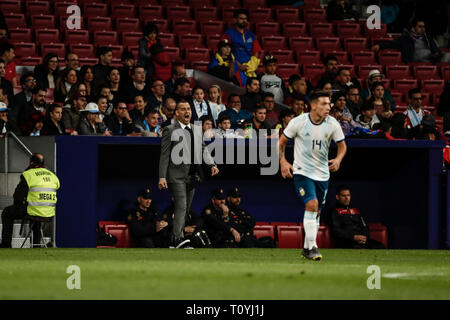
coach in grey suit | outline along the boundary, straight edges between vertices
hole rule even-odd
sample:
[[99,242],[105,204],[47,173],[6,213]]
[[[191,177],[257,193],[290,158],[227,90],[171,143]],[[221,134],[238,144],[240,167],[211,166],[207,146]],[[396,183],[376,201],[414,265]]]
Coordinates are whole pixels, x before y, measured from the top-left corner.
[[179,247],[190,240],[184,240],[184,235],[185,215],[189,212],[195,190],[195,185],[202,180],[202,167],[201,169],[202,157],[211,170],[211,176],[217,175],[219,171],[204,144],[202,130],[201,126],[195,125],[190,123],[192,112],[189,103],[180,100],[177,104],[175,113],[177,121],[170,125],[165,127],[162,134],[160,159],[159,168],[159,181],[158,185],[159,189],[166,189],[170,186],[174,199],[174,226],[171,240],[174,246]]

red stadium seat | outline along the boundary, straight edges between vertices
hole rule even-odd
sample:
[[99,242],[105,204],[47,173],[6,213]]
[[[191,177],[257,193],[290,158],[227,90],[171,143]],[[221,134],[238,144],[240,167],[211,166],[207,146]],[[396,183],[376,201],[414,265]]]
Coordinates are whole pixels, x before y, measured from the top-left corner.
[[31,16],[32,15],[46,14],[50,13],[50,3],[47,1],[26,1],[26,11],[27,15]]
[[337,23],[336,26],[336,32],[338,36],[342,38],[347,37],[361,37],[361,27],[359,23]]
[[382,74],[382,67],[383,66],[374,64],[372,65],[358,65],[358,73],[359,77],[364,79],[368,78],[368,75],[371,70],[375,70],[375,69],[381,72]]
[[171,33],[159,33],[158,37],[163,45],[164,46],[168,46],[172,47],[176,46],[176,42],[175,35]]
[[320,8],[321,6],[321,1],[319,0],[305,0],[303,1],[306,7],[309,8]]
[[388,65],[384,68],[386,69],[386,74],[387,78],[389,78],[393,80],[398,79],[407,79],[411,78],[409,67],[405,65]]
[[191,63],[191,68],[195,70],[199,70],[205,72],[207,72],[209,63],[209,61],[196,61]]
[[277,73],[281,78],[286,79],[284,78],[288,79],[291,75],[300,73],[300,68],[299,64],[286,64],[278,63],[277,66]]
[[287,49],[286,38],[282,36],[265,36],[261,37],[262,42],[262,46],[265,51],[267,51],[279,49]]
[[319,8],[312,8],[310,9],[305,9],[303,13],[304,17],[304,21],[307,23],[327,22],[325,9]]
[[338,63],[346,64],[350,64],[350,60],[349,60],[347,51],[338,50],[340,51],[332,50],[324,50],[323,53],[323,57],[326,57],[327,55],[331,55],[335,56],[338,60]]
[[36,56],[36,47],[35,43],[29,42],[16,42],[14,43],[15,49],[15,55],[18,57],[31,57]]
[[90,65],[92,66],[97,64],[98,63],[98,59],[96,58],[79,58],[79,65],[81,66],[86,65]]
[[278,61],[278,63],[288,63],[290,64],[295,63],[294,54],[295,53],[291,50],[275,50],[270,52],[270,54],[274,56]]
[[362,24],[364,29],[364,35],[368,38],[377,38],[386,37],[387,35],[387,25],[385,24],[381,24],[381,28],[379,29],[368,29],[367,26],[366,21],[361,21]]
[[31,25],[33,29],[37,29],[44,28],[51,29],[55,28],[55,17],[50,15],[33,15],[35,16],[31,16]]
[[216,0],[215,2],[216,6],[220,8],[231,7],[238,8],[241,6],[240,1],[241,0]]
[[109,233],[117,237],[117,242],[114,247],[119,248],[127,248],[131,247],[131,238],[129,228],[126,224],[117,224],[113,225],[106,225],[105,228],[105,232]]
[[200,34],[183,34],[178,36],[178,42],[181,49],[188,48],[205,48],[203,38],[204,37]]
[[42,63],[42,57],[34,57],[30,56],[28,57],[21,57],[20,60],[20,65],[25,66],[35,66]]
[[387,249],[388,247],[388,241],[387,228],[384,226],[380,224],[369,223],[368,226],[370,234],[370,238],[374,240],[378,241],[384,244]]
[[95,58],[95,54],[94,45],[86,43],[82,43],[76,44],[77,43],[72,43],[70,44],[69,45],[69,52],[75,53],[76,54],[80,57]]
[[[121,45],[108,45],[108,46],[112,51],[113,57],[116,58],[120,58],[121,55],[123,51],[123,46]],[[119,62],[120,64],[120,59]]]
[[380,50],[378,53],[378,59],[379,63],[383,65],[390,64],[402,64],[401,53],[400,51]]
[[50,43],[48,42],[59,43],[60,41],[60,34],[58,29],[39,29],[35,30],[35,39],[37,43]]
[[253,232],[256,238],[266,237],[270,237],[274,239],[275,239],[275,237],[274,226],[270,225],[255,225]]
[[139,19],[135,18],[117,18],[116,21],[116,30],[120,31],[125,30],[134,30],[138,31],[141,30],[141,24]]
[[22,11],[21,1],[19,0],[1,0],[0,3],[0,9],[4,14],[7,13],[12,12],[17,13],[21,13]]
[[289,40],[289,47],[290,49],[295,51],[308,50],[315,50],[314,42],[312,37],[290,37]]
[[280,35],[280,25],[276,22],[260,22],[255,25],[256,34],[266,35],[272,35],[276,36]]
[[319,228],[317,235],[316,241],[319,248],[330,248],[331,244],[330,233],[328,226],[321,225]]
[[169,20],[190,20],[192,19],[191,12],[191,8],[188,6],[172,6],[166,8],[167,18]]
[[250,8],[249,12],[250,16],[250,21],[254,23],[272,21],[272,10],[269,8],[259,8],[251,9],[251,7],[248,8]]
[[297,63],[302,64],[320,64],[321,62],[321,56],[320,51],[311,51],[305,50],[307,51],[296,51],[296,59]]
[[27,28],[16,28],[12,29],[13,28],[9,29],[10,37],[13,41],[24,42],[32,42],[32,34],[31,29]]
[[200,7],[194,9],[194,16],[195,20],[200,21],[217,21],[217,8],[213,7]]
[[115,19],[116,18],[124,18],[126,17],[131,18],[135,18],[136,14],[135,12],[136,10],[135,6],[131,4],[118,4],[114,5],[111,5],[111,17]]
[[68,1],[68,0],[64,2],[55,2],[54,5],[54,11],[56,16],[67,16],[67,8],[73,5],[74,5],[73,1]]
[[84,6],[84,16],[89,17],[107,17],[108,15],[108,5],[103,3],[86,3]]
[[421,90],[429,93],[438,94],[440,95],[443,91],[445,83],[444,80],[421,80]]
[[117,32],[115,31],[94,31],[93,34],[93,42],[97,45],[98,45],[119,44],[118,39]]
[[365,38],[361,38],[355,37],[353,38],[344,38],[343,43],[344,41],[344,47],[347,51],[351,52],[352,51],[363,51],[367,49],[367,39]]
[[240,4],[236,5],[238,6],[234,6],[231,4],[224,6],[218,6],[222,8],[221,11],[221,13],[222,21],[227,22],[234,22],[234,20],[233,16],[236,9],[240,8]]
[[68,43],[90,43],[89,32],[86,30],[66,30],[65,33],[65,42]]
[[395,90],[404,94],[407,94],[410,89],[417,88],[418,86],[418,81],[415,79],[395,79],[397,80],[393,80],[394,88]]
[[244,8],[261,7],[266,7],[266,0],[242,0],[242,3]]
[[189,6],[192,8],[210,7],[213,7],[214,5],[214,4],[213,0],[189,0]]
[[162,19],[158,19],[146,17],[143,22],[143,26],[150,22],[154,23],[157,27],[159,32],[170,33],[172,32],[170,28],[170,24],[168,20]]
[[223,34],[224,30],[224,22],[220,21],[202,21],[198,24],[200,25],[200,30],[201,34],[206,35],[208,35]]
[[[60,31],[70,30],[67,25],[67,21],[69,18],[69,16],[65,15],[67,16],[61,16],[59,17],[59,21]],[[80,17],[80,27],[84,29],[85,22],[84,21],[83,17]]]
[[363,64],[374,64],[376,63],[375,58],[375,52],[371,51],[360,51],[358,52],[352,52],[351,55],[352,63],[356,65]]
[[172,29],[173,33],[178,34],[194,34],[198,33],[197,30],[197,22],[194,20],[175,20],[177,21],[172,21]]
[[422,66],[416,65],[418,66],[413,66],[413,76],[419,80],[434,79],[440,79],[440,76],[439,76],[437,67],[433,65],[420,65]]
[[139,18],[143,20],[149,17],[151,17],[159,19],[165,19],[164,10],[163,12],[163,7],[159,5],[147,5],[139,7]]
[[283,35],[287,37],[291,37],[308,36],[307,30],[306,28],[306,24],[302,22],[292,22],[288,23],[283,23],[282,27],[283,29]]
[[180,52],[180,48],[178,47],[165,47],[165,51],[168,53],[169,57],[172,61],[175,61],[180,60],[181,57]]
[[395,103],[396,103],[397,107],[396,106],[396,111],[397,111],[399,104],[400,106],[403,102],[403,93],[398,91],[391,90],[391,94]]
[[206,38],[206,44],[207,48],[209,48],[214,51],[218,48],[218,43],[220,42],[221,36],[220,34],[215,34],[217,35],[207,35]]
[[184,6],[185,4],[185,0],[161,0],[160,2],[163,7],[176,6]]
[[256,222],[256,224],[254,225],[259,226],[266,225],[270,225],[270,223],[268,222]]
[[334,36],[333,27],[334,26],[330,23],[323,22],[321,23],[312,23],[308,25],[309,29],[309,32],[312,37],[327,37]]
[[321,64],[311,64],[309,65],[303,65],[303,74],[307,79],[311,79],[323,73],[324,73],[324,66]]
[[298,223],[296,222],[270,222],[270,225],[272,225],[276,227],[276,228],[280,226],[298,226]]
[[18,28],[23,28],[27,26],[24,14],[13,13],[7,14],[6,13],[4,14],[6,25],[7,23],[8,28],[15,28],[20,27]]
[[321,38],[316,38],[316,46],[319,51],[341,50],[340,38],[336,37],[323,37]]
[[194,48],[190,47],[192,48],[186,48],[185,51],[185,60],[189,62],[202,61],[208,61],[210,60],[210,56],[209,49],[203,48]]
[[301,226],[289,226],[286,225],[282,226],[278,226],[277,228],[278,248],[294,248],[294,249],[303,247],[303,234]]
[[41,43],[41,55],[44,56],[48,53],[55,53],[60,57],[64,58],[65,56],[66,50],[65,52],[65,47],[64,43]]
[[142,39],[142,33],[138,32],[123,32],[122,35],[122,45],[125,46],[136,46],[138,45],[138,41],[141,37]]
[[276,21],[280,23],[288,23],[295,22],[299,21],[299,11],[298,9],[290,8],[277,8],[279,9],[275,9],[276,15]]
[[450,65],[441,65],[440,67],[442,78],[446,81],[450,81]]
[[107,17],[88,17],[87,22],[89,32],[90,31],[95,31],[106,30],[111,31],[113,30],[113,26],[111,18]]

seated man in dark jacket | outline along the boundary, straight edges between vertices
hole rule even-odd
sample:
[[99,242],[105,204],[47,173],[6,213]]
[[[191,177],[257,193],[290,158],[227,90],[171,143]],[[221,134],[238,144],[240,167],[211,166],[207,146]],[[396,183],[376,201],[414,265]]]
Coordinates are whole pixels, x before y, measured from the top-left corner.
[[370,249],[385,249],[384,245],[376,240],[370,239],[370,234],[367,226],[359,211],[355,208],[350,207],[351,195],[349,187],[343,185],[338,187],[336,197],[337,201],[336,206],[331,214],[332,223],[331,228],[331,232],[335,242],[335,246],[338,248],[348,248],[359,249],[363,248]]
[[341,20],[353,20],[358,21],[359,16],[358,12],[357,12],[351,8],[353,7],[348,3],[345,2],[345,0],[333,0],[328,3],[328,4],[326,12],[328,20],[330,21]]
[[136,247],[152,248],[159,247],[168,247],[170,234],[168,230],[168,223],[161,218],[158,214],[156,207],[152,202],[152,199],[149,188],[145,190],[141,190],[138,194],[136,205],[131,211],[128,216],[128,222],[133,239]]
[[118,104],[114,106],[112,113],[104,118],[104,122],[107,128],[107,130],[111,131],[112,135],[117,135],[128,136],[130,135],[135,136],[139,136],[139,130],[135,126],[132,121],[127,109],[127,105],[123,102],[119,102]]

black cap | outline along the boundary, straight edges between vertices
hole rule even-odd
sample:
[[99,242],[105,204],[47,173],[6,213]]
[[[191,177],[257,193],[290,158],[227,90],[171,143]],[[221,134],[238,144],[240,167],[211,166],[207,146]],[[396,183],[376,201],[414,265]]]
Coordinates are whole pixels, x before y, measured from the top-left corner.
[[214,190],[213,189],[212,196],[213,198],[217,200],[222,200],[226,198],[226,196],[224,190],[222,188],[218,188]]
[[238,198],[242,197],[242,195],[238,187],[235,187],[233,188],[228,191],[228,195],[229,197]]
[[277,60],[274,56],[270,55],[265,55],[263,59],[263,65],[267,65],[271,63],[276,63],[277,61]]
[[150,191],[150,189],[142,189],[144,190],[140,190],[138,194],[138,197],[141,197],[145,199],[152,199]]

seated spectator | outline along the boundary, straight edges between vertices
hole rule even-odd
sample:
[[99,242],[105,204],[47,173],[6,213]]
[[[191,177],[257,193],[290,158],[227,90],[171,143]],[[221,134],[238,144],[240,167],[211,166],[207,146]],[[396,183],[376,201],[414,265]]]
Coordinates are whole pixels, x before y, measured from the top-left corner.
[[262,96],[260,92],[260,82],[257,78],[253,77],[249,77],[247,81],[246,88],[247,90],[245,94],[241,96],[242,106],[242,108],[251,112],[253,112],[259,104],[261,104],[262,100]]
[[407,133],[406,124],[407,126],[406,119],[406,115],[402,113],[394,113],[394,114],[391,119],[392,128],[391,133],[392,136],[397,139],[407,139]]
[[326,82],[320,82],[316,88],[316,90],[318,90],[326,92],[329,94],[330,98],[330,100],[333,94],[333,90],[332,83],[330,82],[324,81]]
[[384,87],[382,83],[378,82],[379,83],[374,83],[371,88],[372,93],[371,98],[368,99],[368,102],[373,104],[375,108],[377,117],[381,120],[384,120],[392,118],[393,114],[389,103],[390,102],[385,99],[384,98]]
[[319,83],[332,82],[334,81],[337,75],[338,69],[338,60],[336,56],[330,54],[326,56],[322,60],[324,67],[325,72],[321,75],[314,77],[312,81],[314,85],[318,85]]
[[8,132],[12,132],[17,135],[21,135],[21,133],[15,124],[8,119],[8,109],[6,105],[2,102],[0,102],[0,138],[3,138],[6,134]]
[[307,80],[303,78],[296,74],[289,76],[289,86],[284,103],[288,105],[291,105],[294,96],[295,97],[304,97],[306,102],[308,100],[309,86],[309,84]]
[[[125,95],[129,94],[128,93],[129,88],[123,88],[123,86],[121,82],[119,69],[115,67],[110,67],[109,72],[107,75],[107,85],[109,86],[111,93],[114,97],[112,101],[114,105],[115,104],[119,101],[123,100]],[[133,102],[128,102],[131,103]]]
[[[374,83],[381,82],[384,77],[384,76],[379,70],[375,69],[370,71],[368,76],[367,83],[367,88],[362,90],[360,94],[362,100],[367,100],[371,98],[372,94],[372,90],[370,89]],[[391,110],[395,111],[396,104],[393,98],[390,90],[384,89],[384,93],[383,98],[389,102]]]
[[112,114],[111,113],[114,107],[114,102],[115,98],[113,94],[111,92],[111,88],[110,90],[109,85],[105,84],[106,85],[101,86],[99,90],[99,96],[103,96],[107,98],[107,102],[108,106],[106,113],[106,115]]
[[[263,105],[257,107],[253,113],[252,126],[252,130],[254,130],[256,134],[257,135],[263,137],[270,137],[272,133],[271,132],[272,126],[267,122],[266,117],[267,110],[265,106]],[[264,130],[262,131],[260,133],[260,130]]]
[[23,131],[25,137],[26,136],[41,136],[41,131],[43,127],[44,116],[43,113],[39,113],[37,112],[32,114],[28,123],[27,124],[26,130]]
[[27,104],[32,98],[32,90],[36,85],[36,81],[34,77],[33,72],[24,72],[20,78],[20,82],[22,89],[22,91],[18,93],[14,96],[13,102],[11,108],[12,109],[10,115],[10,120],[17,124],[18,115],[23,111]]
[[163,136],[162,135],[162,127],[158,125],[158,110],[154,109],[149,110],[145,111],[145,118],[143,122],[143,125],[141,133],[142,136],[159,137]]
[[79,72],[79,76],[80,82],[84,84],[86,86],[87,92],[86,96],[89,98],[95,98],[96,96],[96,92],[97,92],[93,85],[94,76],[92,67],[89,65],[86,65],[82,66]]
[[360,124],[352,119],[347,117],[343,115],[342,110],[335,106],[335,107],[331,108],[329,115],[333,117],[338,121],[341,126],[344,135],[346,135],[353,129],[361,126]]
[[142,95],[147,102],[151,94],[150,90],[146,84],[146,77],[145,70],[142,66],[137,66],[132,69],[131,78],[132,76],[132,82],[127,85],[124,90],[125,96],[126,96],[125,101],[127,103],[133,103],[134,97],[138,95]]
[[347,4],[345,0],[331,0],[328,4],[326,12],[327,17],[328,21],[344,20],[348,20],[359,21],[359,13],[352,9],[352,5],[348,3]]
[[11,83],[13,87],[18,87],[17,80],[16,65],[14,61],[15,53],[15,46],[8,42],[2,42],[0,45],[0,59],[2,59],[5,63],[5,79],[6,79],[11,82]]
[[232,129],[231,128],[231,119],[229,115],[227,114],[221,114],[218,119],[217,122],[218,128],[215,132],[215,137],[218,138],[243,138],[243,136],[238,134],[240,133],[239,132]]
[[0,61],[0,89],[1,87],[3,89],[3,93],[7,95],[8,100],[6,104],[6,102],[4,102],[8,107],[12,105],[14,94],[13,86],[9,80],[5,79],[5,73],[6,75],[5,67],[5,63],[1,58]]
[[385,135],[386,138],[390,140],[398,140],[392,136],[392,123],[388,120],[382,120],[381,122],[374,125],[373,129],[376,130],[382,131]]
[[110,70],[113,57],[112,50],[110,47],[102,46],[97,49],[97,57],[99,61],[94,67],[93,65],[92,71],[94,75],[93,83],[95,90],[99,90],[100,86],[104,84],[109,82],[108,77],[110,74]]
[[61,105],[55,104],[49,104],[47,107],[46,114],[43,125],[42,131],[42,135],[66,135],[67,133],[65,129],[64,124],[62,121],[62,116],[63,110]]
[[[107,97],[103,96],[99,96],[97,99],[96,103],[98,106],[100,112],[99,116],[100,120],[102,120],[103,121],[105,117],[112,112],[112,107],[110,111],[109,109],[108,111],[109,106],[108,102]],[[109,111],[109,113],[107,112]]]
[[357,118],[356,117],[361,111],[360,112],[361,107],[364,102],[361,98],[359,91],[360,91],[358,87],[356,85],[352,85],[347,87],[346,96],[346,100],[347,98],[346,104],[351,113],[353,118]]
[[420,126],[421,123],[424,116],[430,114],[430,112],[422,108],[422,97],[420,89],[416,88],[408,90],[408,97],[409,103],[405,112],[404,113],[406,116],[407,127],[408,131],[412,130],[416,127]]
[[443,129],[444,135],[448,138],[450,138],[450,81],[446,81],[445,85],[444,90],[440,96],[437,111],[437,115],[439,116],[443,116]]
[[168,94],[173,94],[176,88],[175,85],[175,81],[180,78],[187,78],[186,69],[185,70],[185,65],[183,62],[177,61],[178,62],[173,62],[172,65],[171,78],[168,80],[164,82],[165,88],[165,92]]
[[82,95],[81,93],[77,92],[71,101],[70,107],[67,108],[63,108],[63,112],[62,117],[63,123],[67,133],[71,133],[75,131],[78,127],[80,120],[80,111],[84,109],[87,103],[86,96]]
[[130,228],[130,231],[137,248],[156,248],[154,247],[166,248],[169,246],[170,232],[169,234],[168,222],[163,220],[161,216],[158,214],[156,206],[152,202],[152,197],[149,189],[139,191],[135,206],[128,215],[128,219],[127,221]]
[[198,121],[203,115],[207,115],[212,117],[212,112],[210,107],[209,102],[204,99],[205,95],[204,90],[200,87],[195,87],[192,91],[192,100],[189,100],[190,107],[192,112],[191,123],[195,123],[193,122]]
[[190,83],[188,79],[183,77],[184,78],[178,78],[175,82],[174,88],[175,86],[175,88],[172,95],[176,102],[183,100],[187,101],[191,100],[191,88]]
[[175,114],[176,106],[176,101],[172,98],[167,96],[164,100],[163,104],[157,109],[158,111],[158,126],[159,126],[163,127],[163,123],[170,119],[174,119],[173,118]]
[[372,50],[377,52],[377,51],[385,49],[395,49],[401,51],[402,56],[402,60],[404,63],[415,62],[429,62],[433,63],[442,62],[450,62],[450,54],[442,52],[437,45],[432,37],[426,33],[425,22],[419,18],[415,18],[412,23],[412,28],[409,30],[405,30],[404,34],[398,38],[391,41],[384,41],[372,46]]
[[308,106],[306,100],[306,98],[302,97],[298,97],[294,96],[290,105],[289,105],[292,109],[294,112],[296,117],[297,116],[303,114],[304,112],[308,112]]
[[276,74],[277,68],[277,60],[274,56],[266,55],[263,60],[264,70],[264,74],[261,76],[260,81],[261,87],[261,91],[265,93],[269,92],[273,94],[275,103],[282,104],[287,96],[287,90],[283,80],[280,76]]
[[164,82],[160,79],[156,79],[152,81],[151,86],[151,92],[148,98],[148,107],[146,108],[153,109],[159,109],[163,102],[165,95],[165,89]]
[[331,101],[334,107],[337,107],[344,118],[351,120],[353,120],[353,117],[348,107],[347,106],[347,101],[345,95],[345,93],[341,91],[338,91],[333,94]]
[[227,109],[219,114],[219,118],[224,114],[229,115],[231,120],[231,128],[235,130],[239,128],[243,128],[243,124],[248,121],[252,119],[252,114],[247,110],[241,108],[241,97],[235,94],[230,94],[228,98],[229,105]]
[[332,85],[333,92],[336,91],[341,91],[345,93],[347,89],[347,87],[352,85],[354,84],[352,81],[351,73],[349,69],[344,67],[342,67],[338,69],[336,77]]
[[77,74],[77,79],[79,76],[79,72],[78,74],[79,68],[79,59],[77,54],[69,52],[67,52],[65,56],[65,66],[59,70],[59,78],[64,77],[65,70],[68,69],[72,69],[76,70]]
[[207,95],[208,101],[210,105],[211,110],[213,119],[215,120],[213,122],[215,126],[219,114],[226,109],[225,105],[222,102],[222,91],[219,85],[212,85],[208,88]]
[[226,196],[224,190],[219,188],[213,191],[212,194],[211,201],[202,211],[201,217],[204,223],[204,228],[211,242],[213,247],[219,248],[232,247],[237,247],[241,239],[241,235],[236,229],[238,226],[234,217],[229,208],[225,203]]
[[296,114],[292,109],[288,108],[284,108],[280,111],[279,115],[279,119],[278,123],[275,127],[276,130],[278,130],[280,136],[282,135],[284,130],[287,126],[291,119],[292,120],[296,115]]
[[91,102],[87,104],[85,108],[81,112],[81,118],[78,126],[77,131],[79,135],[91,135],[95,136],[99,135],[106,136],[111,136],[111,133],[107,130],[105,125],[101,119],[99,118],[100,112],[97,104]]
[[55,89],[57,81],[59,76],[58,57],[56,53],[48,53],[44,58],[42,64],[38,65],[34,68],[34,76],[37,82],[38,86],[44,89],[49,89],[47,88]]
[[[19,128],[23,135],[30,135],[34,128],[37,123],[39,126],[39,121],[44,114],[46,110],[46,100],[45,102],[46,93],[45,89],[42,89],[38,87],[35,87],[32,92],[33,92],[31,101],[27,104],[23,111],[19,116],[17,124]],[[37,114],[37,116],[33,115]]]
[[144,114],[147,109],[147,103],[142,95],[136,95],[134,99],[134,109],[129,112],[129,114],[133,122],[136,126],[140,126],[142,128],[144,125],[145,118]]
[[279,112],[275,110],[275,106],[274,95],[269,92],[265,92],[267,93],[263,93],[263,104],[266,109],[266,122],[272,127],[270,128],[274,128],[278,122],[279,118]]
[[381,243],[370,238],[370,233],[366,224],[358,209],[350,206],[351,196],[349,187],[342,185],[338,187],[336,197],[337,202],[335,208],[332,210],[331,217],[332,222],[331,227],[331,231],[335,244],[335,248],[363,249],[385,249],[385,246]]
[[204,115],[200,118],[201,123],[202,121],[202,126],[203,138],[205,139],[209,139],[214,138],[215,134],[215,132],[213,129],[213,124],[214,120],[213,120],[212,116]]
[[358,115],[355,120],[357,122],[364,128],[367,129],[372,130],[375,124],[380,122],[380,121],[376,115],[374,104],[366,102],[361,107],[361,114]]
[[125,87],[128,83],[132,82],[131,73],[132,75],[132,70],[135,65],[135,58],[133,53],[127,50],[124,50],[121,55],[121,61],[122,65],[119,69],[121,82]]
[[0,86],[0,102],[2,102],[6,105],[8,106],[9,103],[8,96],[4,91],[5,91],[3,87],[2,89]]
[[135,131],[139,131],[138,130],[133,123],[129,114],[126,103],[120,102],[114,106],[113,112],[109,115],[105,117],[104,122],[106,126],[112,135],[131,136],[141,135]]
[[69,97],[69,95],[73,93],[76,89],[75,85],[78,81],[77,71],[71,68],[67,68],[63,70],[63,71],[57,81],[56,86],[54,93],[54,98],[55,102],[59,102],[64,103]]
[[211,57],[208,67],[208,73],[225,81],[231,82],[237,85],[240,85],[236,77],[236,73],[239,74],[237,63],[234,56],[231,52],[231,45],[229,39],[222,39],[218,44],[218,48],[217,53]]
[[138,42],[139,47],[138,64],[143,67],[147,73],[148,80],[159,79],[166,81],[170,79],[171,68],[172,68],[169,56],[163,45],[158,37],[158,27],[153,23],[147,23],[143,29],[143,37]]

